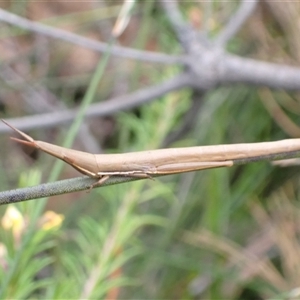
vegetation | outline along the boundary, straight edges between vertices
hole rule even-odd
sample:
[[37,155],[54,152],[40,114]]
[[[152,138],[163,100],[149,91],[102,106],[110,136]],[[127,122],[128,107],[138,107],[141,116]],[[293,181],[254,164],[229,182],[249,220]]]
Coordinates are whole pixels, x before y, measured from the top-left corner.
[[[291,299],[299,297],[300,256],[299,231],[299,173],[296,165],[283,168],[266,163],[254,163],[245,166],[196,172],[122,184],[96,189],[88,193],[84,192],[8,205],[0,206],[0,299],[270,299]],[[40,114],[74,107],[83,111],[72,125],[30,130],[31,135],[59,145],[73,144],[73,148],[93,152],[101,152],[100,143],[105,153],[124,152],[171,147],[268,141],[300,136],[296,121],[299,114],[299,95],[295,92],[243,85],[221,86],[204,93],[190,89],[180,89],[163,95],[149,103],[102,117],[83,118],[84,110],[91,104],[118,94],[134,91],[174,76],[182,70],[179,65],[160,65],[116,58],[111,54],[106,62],[104,54],[100,57],[91,50],[49,39],[5,25],[5,31],[2,35],[3,59],[0,65],[0,76],[7,78],[1,83],[2,97],[1,117],[6,118]],[[289,18],[274,12],[285,8],[261,4],[239,33],[228,45],[231,52],[262,60],[298,63],[296,53],[300,51],[292,36],[293,32],[286,22],[295,22],[300,16],[295,13],[297,4],[292,2],[285,7]],[[51,2],[13,2],[4,9],[27,18],[32,14],[33,18],[60,28],[64,27],[85,36],[101,36],[105,41],[105,30],[117,16],[120,6],[92,7],[86,12],[86,3],[77,2],[65,4],[60,0]],[[46,181],[72,177],[78,175],[69,166],[53,167],[54,159],[44,154],[31,153],[8,141],[8,136],[3,134],[1,138],[1,190],[40,184]],[[128,47],[151,50],[175,55],[181,53],[181,48],[163,10],[155,1],[142,1],[135,8],[128,27],[118,40]],[[180,7],[187,20],[197,26],[208,29],[215,37],[237,7],[234,2],[203,4],[188,2]],[[6,42],[17,42],[20,49],[9,52]],[[77,139],[73,140],[81,123],[85,131],[79,131]],[[7,74],[13,74],[10,80]]]

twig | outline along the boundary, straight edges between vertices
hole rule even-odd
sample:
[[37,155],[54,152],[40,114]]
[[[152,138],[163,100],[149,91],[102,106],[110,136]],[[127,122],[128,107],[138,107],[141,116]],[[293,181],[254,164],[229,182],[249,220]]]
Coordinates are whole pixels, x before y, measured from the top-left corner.
[[[85,116],[103,116],[110,115],[119,111],[127,110],[154,100],[159,97],[169,92],[177,90],[187,86],[190,81],[189,76],[185,74],[181,74],[161,84],[156,85],[149,88],[146,88],[125,96],[119,96],[107,101],[91,105],[87,110]],[[72,120],[77,115],[77,109],[70,109],[61,111],[18,118],[7,119],[7,121],[14,126],[22,130],[37,128],[54,127],[60,124],[66,123]],[[8,132],[9,130],[7,127],[0,123],[0,132]]]
[[184,21],[178,7],[178,4],[176,0],[172,1],[164,0],[160,0],[160,2],[166,13],[170,22],[171,22],[174,28],[174,29],[178,36],[181,34],[183,29],[185,29],[188,24]]
[[249,1],[247,0],[243,0],[239,8],[236,12],[230,19],[228,23],[224,29],[220,32],[218,36],[215,40],[216,45],[218,45],[222,47],[224,47],[227,42],[233,37],[234,37],[249,17],[251,16],[255,9],[257,5],[257,0],[253,0]]
[[[199,34],[188,24],[184,22],[178,8],[176,1],[160,0],[173,25],[179,39],[182,45],[188,53],[187,58],[188,69],[193,79],[193,87],[198,90],[203,91],[209,90],[220,85],[237,84],[243,83],[255,85],[266,86],[272,88],[294,90],[300,89],[300,69],[284,65],[269,63],[228,54],[217,45],[213,45],[207,38],[201,39]],[[248,2],[245,0],[241,7],[220,36],[218,42],[225,43],[240,27],[253,11],[255,7],[256,1]]]
[[[108,101],[91,105],[87,111],[85,116],[101,116],[110,115],[116,112],[129,109],[146,103],[152,101],[157,97],[164,95],[166,93],[180,89],[185,87],[192,86],[200,91],[209,89],[210,85],[219,85],[238,84],[242,83],[256,85],[266,86],[272,88],[292,90],[300,89],[300,69],[298,68],[259,61],[251,59],[243,58],[233,55],[222,53],[220,58],[211,61],[215,65],[203,65],[200,60],[198,64],[194,61],[191,61],[191,67],[196,69],[195,73],[191,75],[183,73],[161,84],[140,90],[128,95],[116,97]],[[73,119],[77,112],[76,108],[62,111],[8,120],[12,125],[23,130],[39,127],[40,128],[53,127],[59,124],[66,123]],[[0,123],[0,132],[8,132],[8,128]]]
[[[38,22],[31,21],[8,12],[0,8],[0,21],[2,21],[22,28],[27,30],[48,36],[54,38],[67,41],[71,43],[79,45],[89,49],[104,53],[108,48],[108,44],[86,38],[73,33],[68,32],[64,30],[55,28],[42,24]],[[114,46],[111,50],[111,54],[122,57],[127,58],[155,63],[170,64],[180,64],[184,63],[183,57],[179,56],[172,56],[165,54],[146,51],[141,51],[119,46]]]
[[[46,197],[81,191],[85,190],[89,190],[91,185],[95,183],[95,179],[87,176],[80,177],[58,181],[50,183],[41,184],[37,186],[22,188],[1,192],[0,193],[0,204],[9,204],[24,201]],[[113,185],[119,183],[131,181],[135,180],[139,180],[141,178],[119,177],[112,177],[100,186]],[[97,186],[94,187],[97,188]]]
[[[191,44],[185,48],[190,48],[190,55],[187,55],[188,63],[189,67],[187,71],[189,73],[182,74],[162,84],[142,90],[126,96],[117,97],[109,101],[92,105],[87,112],[86,116],[102,116],[111,114],[121,110],[132,108],[147,102],[170,91],[190,86],[200,91],[205,91],[219,85],[238,84],[243,83],[257,85],[264,85],[268,87],[274,88],[295,90],[300,88],[300,69],[287,66],[263,62],[255,60],[243,58],[225,53],[216,49],[203,47],[196,35],[194,37],[194,30],[189,27],[184,28],[185,24],[182,20],[175,2],[173,1],[161,1],[169,13],[170,17],[177,26],[183,26],[185,32],[189,30],[194,38],[185,40]],[[76,109],[28,117],[9,121],[15,126],[23,130],[36,127],[48,127],[67,122],[74,118],[76,114]],[[12,15],[13,19],[17,18],[27,25],[40,28],[40,24]],[[8,130],[0,124],[0,132],[4,132]],[[46,25],[46,32],[48,32],[49,27]],[[50,28],[51,29],[56,33],[56,29]],[[0,9],[0,20],[2,11]]]
[[208,39],[204,36],[201,36],[198,31],[194,29],[190,24],[184,21],[178,7],[176,0],[171,1],[165,0],[161,0],[160,2],[173,26],[173,28],[176,33],[181,45],[189,55],[194,55],[201,56],[202,52],[205,52],[206,48],[210,43]]
[[218,69],[220,68],[218,72],[220,76],[220,83],[225,85],[228,84],[244,83],[259,86],[264,86],[276,89],[296,90],[300,90],[300,68],[265,62],[247,58],[243,58],[234,55],[226,54],[224,58],[220,58]]

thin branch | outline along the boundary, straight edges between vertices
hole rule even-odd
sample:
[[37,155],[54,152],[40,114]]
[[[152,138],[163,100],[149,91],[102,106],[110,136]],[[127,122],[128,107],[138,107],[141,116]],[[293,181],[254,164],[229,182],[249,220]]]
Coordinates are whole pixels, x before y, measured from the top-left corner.
[[[87,110],[85,115],[86,117],[101,116],[106,116],[121,111],[130,109],[152,101],[165,94],[188,86],[190,79],[188,75],[183,73],[161,84],[140,90],[128,95],[120,96],[114,98],[108,101],[92,104]],[[8,120],[10,124],[22,130],[37,128],[54,127],[60,124],[66,123],[72,120],[77,114],[77,109],[66,110],[60,111],[18,118],[13,118]],[[9,130],[6,126],[0,123],[0,132],[8,132]]]
[[[103,53],[107,51],[108,45],[104,43],[86,38],[73,33],[68,32],[64,30],[55,28],[42,24],[38,22],[31,21],[6,11],[0,8],[0,21],[8,23],[33,32],[57,39],[63,40],[75,44]],[[184,58],[180,56],[172,56],[165,54],[146,51],[141,51],[119,46],[115,46],[110,50],[113,55],[122,57],[127,58],[155,63],[170,64],[184,64]]]
[[195,54],[200,55],[204,52],[206,47],[210,44],[209,40],[204,36],[202,35],[183,19],[179,9],[178,4],[176,0],[171,1],[165,0],[161,0],[160,2],[173,26],[173,28],[182,46],[189,55]]
[[222,47],[224,47],[229,40],[234,37],[243,25],[247,20],[253,13],[257,5],[258,1],[256,0],[243,0],[242,3],[239,8],[236,12],[230,19],[228,23],[224,29],[220,32],[218,36],[215,40],[216,44]]
[[178,2],[175,0],[171,1],[165,0],[161,0],[160,2],[162,7],[164,8],[165,12],[167,15],[169,20],[172,24],[178,36],[181,34],[183,29],[185,29],[188,24],[189,23],[186,23],[182,17],[182,15],[178,7]]
[[[140,90],[128,95],[116,97],[108,101],[94,104],[90,106],[86,113],[88,117],[110,115],[119,111],[129,109],[150,102],[166,93],[190,86],[203,91],[207,90],[213,86],[233,84],[250,84],[260,86],[264,86],[277,89],[300,90],[300,69],[298,68],[250,59],[228,54],[216,52],[217,57],[198,61],[193,57],[190,66],[193,71],[192,75],[183,73],[161,84]],[[18,118],[8,120],[12,125],[23,130],[40,127],[39,128],[51,127],[68,122],[76,116],[77,109],[71,109],[62,111]],[[0,123],[0,132],[8,132],[8,128]],[[209,52],[213,56],[215,52]]]
[[224,58],[219,60],[219,67],[220,84],[235,84],[239,83],[248,84],[259,86],[263,86],[277,89],[296,90],[300,90],[300,68],[265,62],[247,58],[243,58],[234,55],[226,54]]
[[[193,87],[198,90],[203,91],[211,89],[220,85],[237,84],[249,84],[269,87],[277,89],[300,90],[300,69],[293,67],[244,58],[226,53],[217,45],[206,45],[200,37],[190,25],[185,23],[178,8],[176,1],[160,0],[174,27],[178,37],[182,45],[188,52],[187,63],[194,82]],[[217,39],[217,43],[225,43],[235,34],[256,7],[256,0],[254,1],[244,1],[240,8]]]
[[[203,47],[201,42],[196,37],[189,42],[190,55],[187,56],[189,67],[187,71],[190,74],[181,74],[174,78],[162,84],[142,90],[126,96],[117,97],[109,101],[91,105],[86,116],[102,116],[111,114],[121,110],[132,108],[152,100],[168,92],[182,88],[191,86],[197,90],[204,91],[211,89],[219,85],[238,84],[242,83],[267,86],[267,87],[293,90],[300,89],[300,70],[296,68],[249,59],[239,57],[222,52],[219,47],[215,48],[209,48]],[[15,126],[23,130],[38,127],[49,127],[70,121],[76,114],[76,109],[58,112],[45,114],[37,116],[26,117],[9,121]],[[174,23],[179,14],[175,1],[161,1],[170,13]],[[0,124],[0,132],[4,132],[8,129]],[[31,22],[21,18],[22,22],[33,24]],[[183,22],[180,17],[179,25]],[[193,28],[189,31],[194,32]],[[15,16],[12,17],[20,18]]]
[[[87,190],[89,192],[91,185],[95,183],[95,179],[87,176],[79,177],[70,179],[62,180],[50,183],[46,183],[31,187],[22,188],[6,191],[0,192],[0,204],[9,204],[18,202],[47,197],[69,193]],[[94,188],[102,187],[135,180],[140,180],[140,178],[120,177],[115,176],[110,178],[100,186],[95,186]]]

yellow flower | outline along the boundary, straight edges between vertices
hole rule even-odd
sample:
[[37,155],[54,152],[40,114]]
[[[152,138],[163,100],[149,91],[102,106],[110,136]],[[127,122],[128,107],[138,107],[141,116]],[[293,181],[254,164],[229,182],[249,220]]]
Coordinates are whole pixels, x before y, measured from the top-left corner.
[[53,228],[58,227],[60,226],[64,219],[64,217],[62,214],[58,214],[53,211],[47,211],[42,217],[40,221],[41,221],[41,225],[42,229],[47,230],[49,230]]
[[12,229],[13,233],[15,237],[20,235],[23,232],[25,225],[24,219],[22,215],[18,209],[15,206],[11,205],[9,205],[1,221],[2,227],[7,230]]

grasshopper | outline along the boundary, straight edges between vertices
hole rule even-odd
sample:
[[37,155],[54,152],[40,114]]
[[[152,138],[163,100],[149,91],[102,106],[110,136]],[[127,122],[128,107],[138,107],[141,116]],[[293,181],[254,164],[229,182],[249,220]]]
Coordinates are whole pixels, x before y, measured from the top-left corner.
[[83,174],[87,175],[98,180],[91,187],[102,184],[112,176],[123,176],[143,178],[151,178],[155,176],[181,173],[221,167],[230,167],[236,164],[240,164],[251,161],[256,161],[266,159],[279,159],[287,153],[300,151],[300,139],[290,139],[272,142],[252,143],[225,145],[161,149],[119,154],[93,154],[66,148],[45,142],[35,140],[28,135],[2,120],[8,126],[20,135],[26,140],[10,138],[18,142],[41,150],[57,158],[62,160]]

